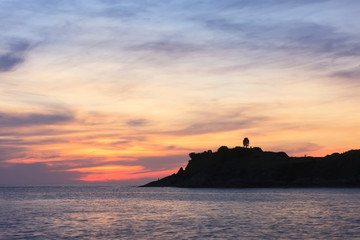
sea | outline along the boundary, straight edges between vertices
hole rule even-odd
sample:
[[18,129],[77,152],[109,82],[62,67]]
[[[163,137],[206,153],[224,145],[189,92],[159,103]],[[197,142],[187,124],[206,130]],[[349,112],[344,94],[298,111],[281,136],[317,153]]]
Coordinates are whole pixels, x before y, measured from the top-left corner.
[[211,189],[161,188],[147,188],[112,184],[96,185],[78,185],[24,186],[0,186],[0,240],[23,239],[360,239],[360,188],[299,188]]

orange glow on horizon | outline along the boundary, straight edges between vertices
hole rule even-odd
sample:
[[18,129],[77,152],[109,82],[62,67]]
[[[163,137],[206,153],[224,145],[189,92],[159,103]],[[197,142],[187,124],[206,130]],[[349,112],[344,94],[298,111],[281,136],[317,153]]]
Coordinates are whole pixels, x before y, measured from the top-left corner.
[[95,173],[104,172],[102,173],[109,172],[130,172],[139,171],[143,169],[141,166],[130,166],[116,165],[112,165],[110,166],[101,166],[82,168],[68,169],[68,171],[74,171],[88,173]]
[[166,170],[158,171],[144,171],[144,168],[141,166],[131,166],[114,165],[110,166],[104,166],[84,168],[78,168],[66,170],[68,171],[79,172],[85,175],[75,180],[79,180],[89,182],[98,182],[117,181],[134,179],[149,178],[157,178],[166,176],[171,174],[177,171],[177,169]]

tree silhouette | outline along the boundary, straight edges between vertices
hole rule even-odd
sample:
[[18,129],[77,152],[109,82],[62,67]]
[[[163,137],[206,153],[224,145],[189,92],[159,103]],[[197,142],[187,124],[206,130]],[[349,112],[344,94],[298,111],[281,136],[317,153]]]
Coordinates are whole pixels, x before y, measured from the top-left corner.
[[249,145],[249,140],[246,136],[243,141],[243,145],[246,149]]

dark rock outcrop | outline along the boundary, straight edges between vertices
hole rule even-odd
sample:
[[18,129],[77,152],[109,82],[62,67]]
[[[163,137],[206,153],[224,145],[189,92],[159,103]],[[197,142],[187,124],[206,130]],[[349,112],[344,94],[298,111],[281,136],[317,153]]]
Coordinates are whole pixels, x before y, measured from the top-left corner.
[[258,187],[360,187],[360,150],[353,150],[340,154],[336,153],[323,157],[289,157],[285,152],[267,152],[258,147],[252,148],[247,148],[237,147],[232,149],[222,146],[216,152],[206,151],[202,153],[189,153],[190,159],[185,169],[182,168],[175,174],[147,184],[143,187],[165,187],[169,186],[180,187],[212,187],[231,188]]

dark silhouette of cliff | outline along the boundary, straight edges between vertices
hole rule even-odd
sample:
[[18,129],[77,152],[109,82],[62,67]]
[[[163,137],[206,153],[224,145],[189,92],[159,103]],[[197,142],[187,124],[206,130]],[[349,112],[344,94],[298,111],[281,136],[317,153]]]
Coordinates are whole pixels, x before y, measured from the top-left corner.
[[258,147],[250,148],[237,147],[232,149],[222,146],[216,152],[206,151],[202,153],[189,153],[190,159],[185,169],[182,168],[175,174],[147,184],[143,187],[164,187],[168,186],[183,187],[209,187],[234,188],[257,187],[360,187],[360,150],[352,150],[341,154],[337,153],[323,157],[289,157],[285,152],[267,152]]

